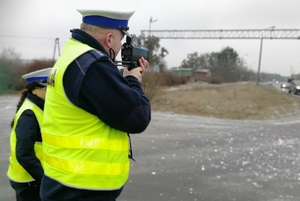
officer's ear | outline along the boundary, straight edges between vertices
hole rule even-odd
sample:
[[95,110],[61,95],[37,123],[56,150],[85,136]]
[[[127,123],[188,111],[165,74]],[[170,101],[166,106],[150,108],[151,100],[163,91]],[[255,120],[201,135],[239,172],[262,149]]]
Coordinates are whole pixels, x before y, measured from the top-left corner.
[[113,33],[112,32],[108,32],[105,37],[105,41],[106,45],[110,48],[112,45],[113,37]]

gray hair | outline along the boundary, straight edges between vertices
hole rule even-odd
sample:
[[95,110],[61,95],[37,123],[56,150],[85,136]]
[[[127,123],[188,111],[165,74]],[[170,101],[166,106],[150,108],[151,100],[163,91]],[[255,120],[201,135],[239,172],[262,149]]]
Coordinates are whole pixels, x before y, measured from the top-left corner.
[[89,33],[102,33],[107,31],[108,29],[109,28],[98,26],[97,26],[85,23],[81,23],[80,28],[81,29]]

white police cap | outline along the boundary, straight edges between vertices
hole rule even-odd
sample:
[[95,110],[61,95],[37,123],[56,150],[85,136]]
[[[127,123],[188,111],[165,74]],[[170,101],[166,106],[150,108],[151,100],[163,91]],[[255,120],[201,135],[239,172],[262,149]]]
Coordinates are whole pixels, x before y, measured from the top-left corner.
[[52,69],[53,68],[46,68],[44,69],[43,69],[31,72],[23,75],[22,78],[26,80],[27,83],[37,82],[42,83],[46,83],[49,75]]
[[130,11],[128,10],[126,11],[107,9],[100,10],[96,9],[79,9],[76,11],[80,12],[83,17],[82,20],[85,23],[103,27],[115,29],[128,30],[128,24],[129,18],[133,15],[134,11]]

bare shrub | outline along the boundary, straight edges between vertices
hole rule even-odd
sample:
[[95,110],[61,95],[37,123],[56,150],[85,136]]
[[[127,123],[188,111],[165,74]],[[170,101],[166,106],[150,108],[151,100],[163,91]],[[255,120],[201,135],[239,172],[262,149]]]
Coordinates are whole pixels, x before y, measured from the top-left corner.
[[171,86],[182,85],[187,83],[187,78],[184,76],[178,76],[174,75],[169,72],[147,72],[143,78],[142,85],[143,83],[143,88],[146,94],[150,101],[157,95],[157,90],[158,92],[159,87],[164,86]]
[[211,77],[208,81],[208,83],[213,84],[221,84],[222,82],[222,78],[218,77],[214,76],[216,77]]
[[159,86],[161,86],[163,82],[163,75],[158,72],[147,72],[144,76],[142,82],[145,93],[149,99],[151,101],[155,95]]
[[164,86],[173,86],[185,84],[187,83],[187,79],[189,79],[185,76],[182,76],[174,75],[170,72],[161,72],[162,80],[161,85]]

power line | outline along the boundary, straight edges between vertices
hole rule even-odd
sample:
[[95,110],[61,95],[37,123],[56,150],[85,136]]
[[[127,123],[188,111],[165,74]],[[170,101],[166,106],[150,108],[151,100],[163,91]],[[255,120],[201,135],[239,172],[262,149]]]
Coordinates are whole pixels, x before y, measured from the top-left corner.
[[10,35],[0,34],[0,37],[13,38],[20,38],[35,39],[48,40],[52,40],[56,38],[44,37],[32,36],[28,36],[14,35]]

